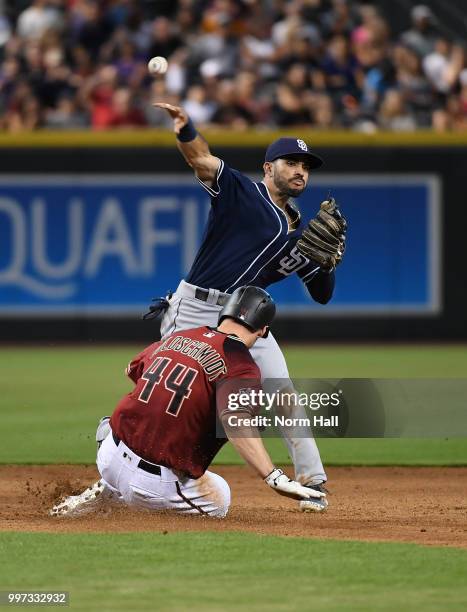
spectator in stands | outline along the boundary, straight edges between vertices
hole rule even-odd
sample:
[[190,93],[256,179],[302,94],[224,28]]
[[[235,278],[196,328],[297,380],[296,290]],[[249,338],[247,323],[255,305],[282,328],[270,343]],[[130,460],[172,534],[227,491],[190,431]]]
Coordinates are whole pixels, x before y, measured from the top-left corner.
[[80,10],[80,19],[76,22],[75,36],[76,43],[87,49],[93,58],[98,58],[103,47],[108,41],[113,31],[112,23],[108,18],[98,2],[94,2],[90,0],[83,0],[79,2]]
[[422,64],[425,75],[437,92],[444,94],[448,93],[456,83],[465,61],[464,55],[464,51],[459,45],[453,45],[445,38],[439,37],[436,42],[434,50],[424,57]]
[[21,38],[29,40],[37,40],[41,38],[44,33],[50,30],[60,30],[63,24],[61,15],[57,8],[48,0],[33,0],[31,6],[25,9],[19,16],[17,24],[17,32]]
[[119,88],[113,93],[108,124],[102,127],[117,127],[121,128],[134,127],[140,127],[146,125],[146,120],[142,112],[135,103],[131,91],[126,88]]
[[395,48],[393,58],[396,72],[395,79],[397,86],[404,96],[409,110],[416,120],[417,127],[427,128],[431,126],[432,116],[432,111],[435,99],[430,84],[422,71],[420,58],[415,52],[404,46],[400,45]]
[[272,87],[264,85],[260,87],[260,81],[258,75],[253,71],[248,71],[244,70],[236,75],[235,80],[236,104],[244,111],[253,118],[254,123],[268,124],[270,117],[272,102],[271,103]]
[[459,95],[451,94],[448,97],[444,107],[438,108],[433,112],[433,126],[435,130],[440,131],[467,131],[467,69],[464,69],[459,76],[459,82],[460,90]]
[[7,109],[2,119],[2,123],[5,130],[12,132],[28,131],[36,129],[42,125],[42,115],[38,99],[35,97],[31,87],[25,80],[20,80],[8,102]]
[[147,60],[156,56],[162,56],[170,59],[173,53],[182,45],[182,41],[174,29],[170,21],[165,17],[159,17],[153,21],[151,39],[146,52],[146,56]]
[[20,63],[18,59],[14,57],[6,58],[0,69],[0,107],[2,111],[6,108],[8,102],[16,88],[20,74]]
[[299,38],[310,41],[311,44],[317,45],[321,42],[321,38],[319,30],[313,22],[305,20],[303,16],[303,3],[297,0],[293,0],[285,3],[283,19],[278,20],[272,27],[271,32],[271,40],[275,48],[281,51],[291,43],[294,39]]
[[276,91],[276,102],[274,110],[275,120],[279,126],[304,125],[309,122],[310,118],[303,95],[304,90],[308,87],[309,82],[308,75],[306,68],[303,64],[294,64],[289,69],[281,81],[277,86]]
[[[332,0],[330,9],[323,12],[318,12],[317,16],[320,21],[322,34],[327,38],[334,35],[342,35],[349,37],[351,33],[355,28],[358,21],[358,17],[356,9],[352,4],[346,0]],[[305,3],[305,13],[309,18],[313,18],[313,9],[311,9],[311,15],[309,8]]]
[[183,101],[182,105],[193,121],[197,124],[201,125],[209,123],[216,109],[215,104],[207,98],[205,89],[200,85],[193,85],[188,89],[186,97]]
[[162,79],[158,79],[153,81],[151,86],[142,103],[142,110],[146,123],[151,127],[172,128],[173,124],[173,121],[168,113],[164,110],[153,106],[154,101],[163,102],[177,106],[180,105],[180,98],[175,94],[168,91],[166,86],[166,82]]
[[444,107],[435,109],[433,112],[432,121],[432,126],[434,130],[439,132],[452,131],[457,131],[462,129],[462,116],[460,102],[457,96],[451,95],[453,96],[449,96]]
[[72,83],[72,74],[70,68],[65,65],[63,52],[61,48],[54,46],[46,50],[42,55],[42,68],[41,77],[36,84],[36,92],[44,108],[54,108],[58,100],[62,95],[67,94],[71,95],[75,92]]
[[196,15],[191,0],[179,1],[176,17],[176,21],[179,31],[180,37],[184,40],[192,34],[194,33],[199,15]]
[[238,66],[238,40],[230,35],[230,23],[228,14],[223,14],[219,16],[216,28],[206,32],[202,32],[197,36],[192,38],[188,45],[188,67],[195,70],[206,62],[214,66],[219,76],[228,77],[232,77]]
[[419,57],[423,58],[434,50],[435,44],[438,34],[436,27],[436,20],[430,8],[425,5],[417,5],[411,10],[412,28],[402,34],[401,41],[404,45],[410,48],[417,53]]
[[314,129],[335,129],[338,125],[333,103],[332,97],[324,93],[323,93],[310,96],[309,107],[311,124]]
[[325,54],[320,66],[320,68],[324,74],[324,85],[326,90],[332,95],[337,98],[344,94],[349,94],[356,95],[358,92],[358,83],[361,84],[363,77],[360,67],[355,57],[351,54],[349,41],[343,35],[339,34],[332,37],[327,44]]
[[179,96],[186,90],[188,81],[187,74],[189,72],[187,64],[187,57],[188,53],[186,48],[180,47],[171,57],[167,72],[165,76],[165,81],[169,92]]
[[117,86],[117,72],[114,66],[104,65],[98,70],[97,74],[86,81],[83,93],[84,94],[91,118],[91,124],[94,129],[102,129],[110,125],[112,113],[112,102],[113,94]]
[[320,44],[314,44],[304,32],[300,31],[284,46],[276,49],[276,57],[275,64],[279,74],[287,70],[293,63],[303,63],[311,67],[316,67],[319,65],[321,49]]
[[235,84],[233,80],[227,79],[223,79],[219,84],[217,89],[215,101],[217,108],[213,115],[211,120],[213,124],[222,127],[231,127],[238,130],[244,129],[253,123],[254,117],[248,110],[237,103],[236,97]]
[[74,75],[83,80],[89,78],[94,74],[95,68],[89,51],[81,45],[75,45],[69,50],[70,65]]
[[389,89],[385,94],[381,106],[379,116],[379,124],[382,129],[399,132],[404,131],[410,131],[415,130],[417,126],[414,118],[409,111],[406,104],[402,93],[395,89]]
[[112,63],[116,69],[117,73],[117,79],[120,84],[136,89],[140,87],[147,75],[147,62],[138,56],[137,50],[135,45],[129,38],[126,32],[122,30],[118,32],[120,35],[115,40],[115,45],[112,52],[113,58]]
[[78,103],[72,95],[63,94],[58,100],[56,106],[52,109],[48,110],[45,115],[44,126],[50,129],[82,129],[89,126],[89,118],[86,112],[79,107]]
[[248,70],[255,69],[263,79],[270,79],[276,77],[278,72],[276,64],[277,55],[275,46],[271,38],[271,28],[272,24],[267,20],[256,19],[248,24],[248,31],[247,35],[243,37],[241,47],[241,59],[242,67]]
[[[154,99],[186,104],[197,122],[241,129],[251,125],[285,126],[345,127],[358,130],[409,129],[410,125],[440,129],[465,129],[466,79],[462,71],[467,69],[464,49],[441,36],[436,19],[428,7],[420,4],[412,9],[412,28],[403,34],[391,33],[377,0],[186,0],[160,0],[156,3],[133,0],[19,0],[5,4],[7,17],[0,12],[0,107],[4,115],[0,125],[7,130],[35,129],[43,125],[53,127],[89,125],[93,129],[133,125],[169,126],[166,114],[151,106]],[[166,75],[153,80],[146,72],[147,59],[158,54],[170,58]]]
[[357,28],[352,31],[351,38],[354,54],[358,63],[363,69],[368,70],[380,63],[387,53],[388,30],[387,26],[377,12],[374,7],[364,5],[361,9],[361,16],[362,22]]
[[369,117],[374,118],[377,110],[387,90],[396,85],[396,73],[392,61],[385,57],[379,63],[369,69],[361,78],[361,94],[360,101],[363,112]]

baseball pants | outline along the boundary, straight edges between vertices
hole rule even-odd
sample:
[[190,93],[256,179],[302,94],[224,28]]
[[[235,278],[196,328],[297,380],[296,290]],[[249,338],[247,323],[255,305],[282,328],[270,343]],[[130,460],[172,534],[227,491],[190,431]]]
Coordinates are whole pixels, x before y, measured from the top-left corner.
[[220,475],[207,471],[198,479],[191,479],[162,466],[155,466],[158,474],[151,473],[138,467],[140,458],[120,440],[118,446],[110,432],[98,450],[97,459],[97,466],[103,482],[118,498],[129,506],[155,511],[172,510],[180,514],[205,515],[220,518],[225,517],[229,509],[231,497],[228,483]]
[[[182,280],[176,291],[169,300],[169,307],[161,321],[161,335],[162,339],[175,332],[205,325],[213,327],[217,326],[219,313],[222,307],[216,304],[220,295],[227,295],[211,288],[206,302],[195,297],[197,287]],[[252,356],[260,370],[266,391],[286,390],[293,391],[293,384],[290,378],[285,358],[274,336],[270,333],[267,338],[259,338],[255,344],[250,350]],[[303,438],[292,438],[284,428],[283,435],[295,468],[296,479],[305,484],[315,483],[321,483],[327,479],[317,446],[313,437]],[[301,418],[306,417],[303,407],[297,405],[293,410],[293,416]]]

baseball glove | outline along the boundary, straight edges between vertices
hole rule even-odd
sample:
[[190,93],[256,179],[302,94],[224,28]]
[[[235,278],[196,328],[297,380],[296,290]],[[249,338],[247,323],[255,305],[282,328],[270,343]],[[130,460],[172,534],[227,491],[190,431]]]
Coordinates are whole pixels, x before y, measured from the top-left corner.
[[332,271],[342,260],[345,249],[345,237],[347,226],[347,222],[339,210],[333,197],[321,203],[319,211],[315,218],[310,221],[307,228],[303,232],[301,237],[297,243],[297,247],[302,254],[318,263],[323,270]]

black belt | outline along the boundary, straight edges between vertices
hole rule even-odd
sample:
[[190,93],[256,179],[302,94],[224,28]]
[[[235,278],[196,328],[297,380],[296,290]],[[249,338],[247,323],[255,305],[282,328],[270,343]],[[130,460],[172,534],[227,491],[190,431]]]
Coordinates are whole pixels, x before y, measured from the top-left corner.
[[[205,302],[207,302],[209,297],[209,290],[203,289],[198,287],[195,291],[195,298]],[[226,295],[219,295],[216,302],[216,305],[220,306],[224,306],[230,296]]]
[[[159,465],[153,464],[142,459],[140,460],[137,467],[149,473],[156,475],[161,476],[161,468]],[[121,441],[116,434],[112,432],[112,437],[116,445],[118,447]],[[126,454],[124,452],[124,457]]]

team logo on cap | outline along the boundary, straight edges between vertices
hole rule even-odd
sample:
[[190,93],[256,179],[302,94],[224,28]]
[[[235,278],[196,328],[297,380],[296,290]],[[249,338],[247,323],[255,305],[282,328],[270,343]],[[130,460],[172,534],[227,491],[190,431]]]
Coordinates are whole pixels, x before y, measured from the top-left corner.
[[297,143],[298,147],[304,151],[308,151],[308,148],[306,143],[301,139],[297,139]]

